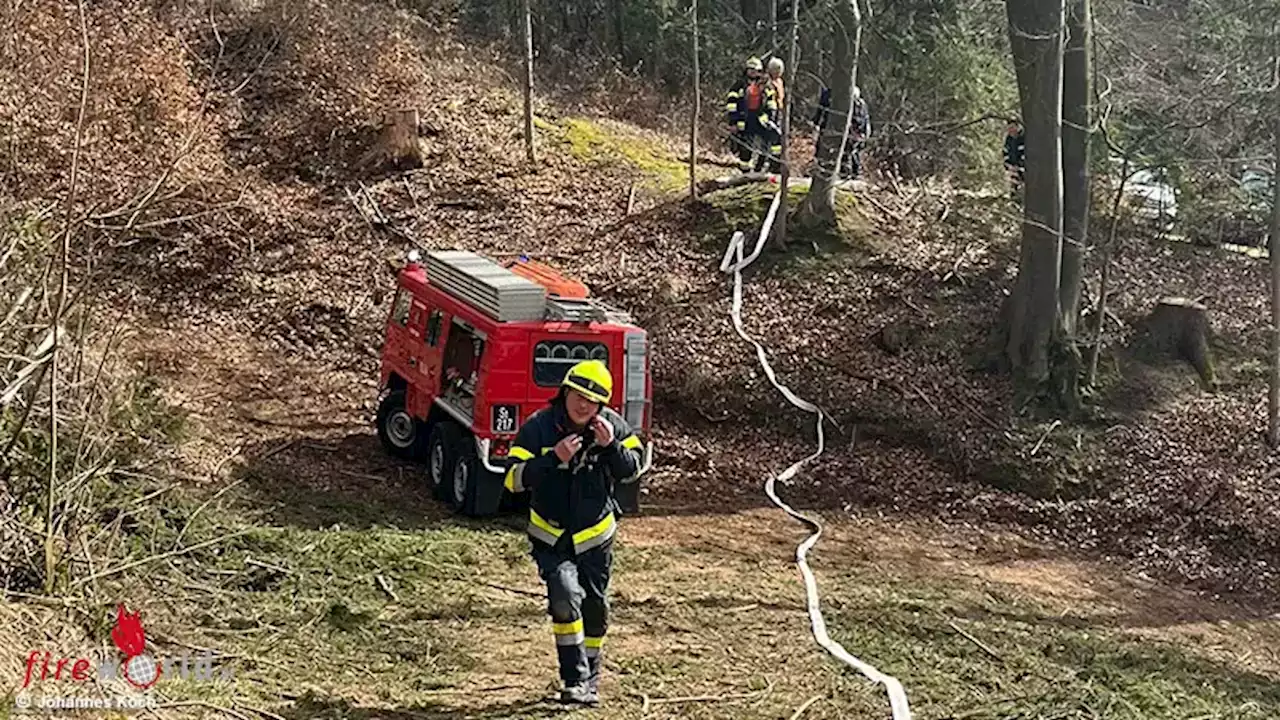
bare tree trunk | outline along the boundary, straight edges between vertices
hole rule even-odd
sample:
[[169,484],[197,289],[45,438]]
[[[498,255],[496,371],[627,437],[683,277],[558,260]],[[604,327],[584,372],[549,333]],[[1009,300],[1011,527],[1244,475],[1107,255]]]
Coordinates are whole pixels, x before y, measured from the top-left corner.
[[[798,26],[799,0],[793,0],[789,52],[787,64],[787,76],[784,83],[785,95],[782,111],[782,171],[780,181],[780,187],[782,192],[777,220],[777,235],[779,247],[785,248],[787,243],[787,226],[789,195],[789,184],[791,173],[790,135],[792,108],[795,91],[796,66],[798,54]],[[774,0],[774,17],[776,29],[776,0]]]
[[614,32],[619,62],[624,68],[629,65],[626,51],[625,36],[625,4],[624,0],[613,0],[614,18]]
[[699,39],[698,0],[692,0],[691,9],[693,28],[693,71],[694,105],[690,129],[689,170],[691,199],[697,200],[696,166],[697,162],[697,140],[701,101],[700,84]]
[[[1272,337],[1271,344],[1271,373],[1268,397],[1268,443],[1273,449],[1280,446],[1280,166],[1273,176],[1274,187],[1272,220],[1268,241],[1268,250],[1271,273]],[[1276,156],[1280,161],[1280,113],[1278,111],[1274,121]],[[1280,86],[1276,91],[1276,110],[1280,111]]]
[[1063,185],[1062,168],[1062,85],[1064,12],[1066,0],[1006,0],[1009,30],[1026,133],[1026,172],[1024,214],[1018,278],[1005,315],[1008,331],[1004,349],[1015,376],[1029,387],[1039,387],[1050,380],[1052,349],[1061,329],[1059,295],[1061,273]]
[[1088,244],[1088,223],[1090,211],[1089,165],[1092,130],[1091,49],[1091,16],[1090,0],[1069,0],[1070,9],[1067,20],[1067,36],[1063,68],[1063,222],[1064,236],[1062,254],[1061,282],[1059,291],[1064,335],[1075,338],[1078,320],[1084,268],[1085,249]]
[[533,57],[532,14],[530,0],[523,0],[525,60],[524,109],[524,131],[527,159],[531,166],[536,163],[536,158],[534,144],[534,131],[532,105],[533,71]]
[[1100,284],[1094,328],[1094,343],[1090,351],[1085,382],[1086,386],[1093,387],[1096,383],[1098,363],[1102,347],[1105,324],[1107,291],[1109,285],[1111,260],[1120,219],[1120,209],[1126,184],[1130,176],[1130,156],[1124,155],[1119,185],[1113,198],[1111,223],[1106,246],[1103,250]]
[[838,20],[835,27],[835,75],[831,87],[831,104],[826,127],[821,135],[810,190],[800,210],[802,216],[815,223],[835,223],[835,193],[845,147],[848,142],[853,118],[853,90],[856,85],[861,35],[861,14],[856,0],[843,0],[836,7]]
[[775,52],[778,47],[777,18],[778,10],[778,4],[777,0],[770,0],[769,6],[770,40],[770,52]]

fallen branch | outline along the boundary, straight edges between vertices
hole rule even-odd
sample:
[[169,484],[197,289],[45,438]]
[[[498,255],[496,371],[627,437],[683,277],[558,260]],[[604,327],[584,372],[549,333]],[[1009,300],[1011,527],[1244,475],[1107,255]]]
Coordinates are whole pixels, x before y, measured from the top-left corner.
[[941,279],[940,283],[945,283],[953,276],[959,278],[963,284],[964,280],[963,277],[960,277],[958,272],[960,266],[967,256],[968,252],[976,242],[969,242],[964,248],[957,258],[950,271]]
[[386,578],[380,574],[375,574],[374,577],[375,581],[379,587],[387,596],[392,602],[399,602],[399,598],[390,585]]
[[803,704],[790,716],[789,720],[797,720],[808,708],[819,700],[823,699],[824,695],[818,695],[811,698]]
[[148,563],[168,558],[182,555],[249,533],[249,528],[231,533],[188,547],[169,551],[123,564],[102,572],[77,579],[71,583],[73,587],[82,585],[97,579],[105,578]]
[[1061,420],[1054,420],[1040,438],[1030,452],[1031,457],[1035,455],[1052,432],[1055,429],[1061,424]]
[[[542,593],[529,591],[510,587],[494,583],[482,582],[481,584],[492,588],[539,599],[544,599],[544,594]],[[465,580],[465,578],[458,577],[457,580]]]
[[632,213],[637,187],[634,181],[631,186],[624,216],[628,216]]
[[909,388],[913,392],[933,410],[935,414],[941,416],[942,414],[939,409],[929,397],[921,390],[913,384],[909,384]]
[[[703,164],[738,170],[738,162],[735,160],[727,160],[704,153],[699,155],[697,161]],[[678,159],[679,163],[688,164],[691,157],[687,155]]]
[[891,217],[895,222],[899,223],[903,222],[905,216],[897,212],[892,210],[882,203],[870,195],[864,195],[865,199],[871,203],[875,207],[885,214]]
[[1002,656],[972,635],[956,625],[954,621],[949,621],[948,625],[963,637],[973,643],[991,657],[999,661],[1003,662]]

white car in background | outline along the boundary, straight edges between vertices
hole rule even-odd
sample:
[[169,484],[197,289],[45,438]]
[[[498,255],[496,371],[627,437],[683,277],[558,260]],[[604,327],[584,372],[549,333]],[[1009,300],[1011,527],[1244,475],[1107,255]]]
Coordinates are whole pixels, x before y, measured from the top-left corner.
[[1153,224],[1160,229],[1166,231],[1171,230],[1177,217],[1177,201],[1175,188],[1165,180],[1166,174],[1161,168],[1140,169],[1132,174],[1125,184],[1125,193],[1136,217]]

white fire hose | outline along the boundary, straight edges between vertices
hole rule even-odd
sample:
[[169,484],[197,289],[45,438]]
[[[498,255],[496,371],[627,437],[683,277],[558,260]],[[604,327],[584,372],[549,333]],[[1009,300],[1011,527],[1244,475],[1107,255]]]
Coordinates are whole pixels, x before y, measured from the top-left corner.
[[[739,336],[754,346],[759,362],[771,384],[794,406],[817,416],[817,450],[811,455],[793,464],[777,476],[770,476],[765,485],[766,494],[781,509],[813,530],[813,534],[798,546],[796,556],[806,587],[808,611],[814,636],[820,645],[838,659],[857,670],[869,679],[886,687],[890,700],[893,720],[911,720],[911,714],[904,688],[896,678],[886,675],[855,657],[828,636],[825,621],[820,609],[816,580],[806,561],[808,551],[816,544],[822,533],[820,522],[795,511],[775,494],[775,483],[792,479],[801,467],[824,453],[823,413],[818,407],[794,394],[778,381],[762,346],[745,332],[741,315],[742,301],[742,270],[757,259],[770,232],[785,187],[775,197],[765,219],[755,247],[750,256],[743,258],[744,233],[737,231],[733,235],[720,266],[721,272],[732,272],[734,277],[733,299],[731,313],[734,326]],[[730,263],[736,255],[736,262]]]

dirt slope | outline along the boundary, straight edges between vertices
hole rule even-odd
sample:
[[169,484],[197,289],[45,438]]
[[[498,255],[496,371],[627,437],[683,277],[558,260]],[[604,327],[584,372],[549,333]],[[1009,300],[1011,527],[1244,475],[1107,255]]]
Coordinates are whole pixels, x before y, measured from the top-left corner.
[[[669,193],[684,184],[678,141],[614,121],[560,115],[552,103],[538,102],[540,163],[535,173],[524,165],[513,80],[493,52],[461,44],[440,21],[374,4],[300,5],[281,1],[215,4],[207,15],[136,3],[90,10],[92,102],[86,119],[81,204],[95,231],[78,249],[95,254],[107,305],[124,308],[145,339],[138,353],[145,368],[188,374],[258,394],[250,426],[233,425],[248,412],[215,395],[207,415],[220,434],[254,434],[285,416],[302,418],[318,387],[340,398],[352,414],[370,409],[389,261],[414,245],[537,255],[587,280],[596,291],[630,308],[655,333],[660,459],[651,489],[671,505],[699,497],[725,509],[760,503],[757,487],[779,444],[811,433],[799,415],[784,411],[727,324],[727,283],[714,270],[730,230],[754,228],[768,195],[750,187],[690,206]],[[1228,588],[1268,587],[1280,555],[1273,461],[1255,441],[1259,427],[1262,276],[1256,261],[1137,238],[1124,238],[1116,272],[1113,335],[1125,336],[1158,294],[1210,294],[1224,344],[1224,387],[1216,396],[1193,390],[1186,370],[1105,358],[1104,414],[1094,423],[1064,428],[1020,412],[1004,380],[971,367],[1012,270],[1015,209],[999,196],[938,185],[875,183],[848,201],[845,239],[800,247],[751,271],[746,314],[796,388],[833,412],[840,440],[799,499],[828,507],[863,506],[1017,524],[1070,545],[1138,559],[1154,569]],[[64,121],[76,89],[75,15],[66,8],[22,6],[9,24],[19,47],[40,48],[3,65],[1,81],[21,89],[0,102],[13,141],[6,173],[20,202],[63,190],[73,129]],[[420,107],[429,168],[405,174],[371,175],[355,167],[386,108]],[[895,354],[882,349],[876,337],[889,324],[907,341]]]

